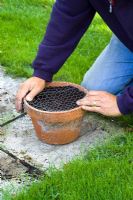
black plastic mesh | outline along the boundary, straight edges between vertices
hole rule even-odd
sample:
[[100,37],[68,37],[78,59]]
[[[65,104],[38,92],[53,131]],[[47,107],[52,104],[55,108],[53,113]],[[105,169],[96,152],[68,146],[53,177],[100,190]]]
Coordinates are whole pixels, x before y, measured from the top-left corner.
[[72,86],[61,86],[59,87],[50,87],[46,88],[39,94],[32,100],[34,101],[28,102],[31,106],[32,106],[40,110],[47,111],[51,111],[49,112],[56,111],[63,111],[72,109],[78,107],[78,106],[76,103],[77,100],[82,99],[85,95],[85,93],[84,92],[79,90],[79,89]]

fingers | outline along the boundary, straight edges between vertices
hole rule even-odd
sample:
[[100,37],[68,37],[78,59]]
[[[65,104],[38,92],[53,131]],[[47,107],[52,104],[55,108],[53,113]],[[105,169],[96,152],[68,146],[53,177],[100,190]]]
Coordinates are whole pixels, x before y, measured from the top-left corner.
[[82,106],[92,106],[95,107],[93,106],[100,107],[102,103],[100,102],[102,101],[98,100],[92,99],[94,100],[89,99],[85,98],[87,99],[83,99],[82,101],[77,101],[77,105]]
[[32,101],[36,95],[42,91],[42,88],[40,88],[34,87],[31,91],[26,97],[27,102],[28,101]]
[[92,112],[96,112],[106,116],[120,116],[121,114],[118,107],[117,103],[116,96],[111,94],[107,92],[101,91],[92,91],[88,92],[87,96],[81,100],[76,103],[81,106],[84,110]]
[[101,103],[101,98],[94,96],[86,96],[86,97],[78,101],[77,100],[77,105],[82,106],[99,106],[97,107],[101,106],[102,102]]
[[16,102],[15,103],[17,111],[23,110],[22,109],[23,99],[29,91],[29,89],[22,84],[17,93],[16,98]]
[[82,99],[78,101],[77,100],[77,105],[84,106],[92,106],[99,107],[103,105],[105,103],[106,99],[105,97],[107,96],[107,92],[103,91],[89,91],[86,96]]
[[16,106],[16,110],[18,111],[22,110],[22,106],[23,100],[26,96],[26,100],[28,101],[32,101],[35,96],[42,91],[45,87],[45,80],[41,79],[37,77],[33,77],[28,79],[20,86],[20,87],[17,93],[16,98],[16,103],[15,101]]

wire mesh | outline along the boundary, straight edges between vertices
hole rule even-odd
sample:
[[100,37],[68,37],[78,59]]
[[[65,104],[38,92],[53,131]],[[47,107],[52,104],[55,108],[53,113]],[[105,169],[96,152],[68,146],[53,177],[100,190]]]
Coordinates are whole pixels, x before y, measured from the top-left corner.
[[75,103],[80,99],[82,99],[85,95],[85,93],[77,88],[72,86],[60,86],[58,87],[50,87],[46,88],[39,94],[33,99],[33,101],[28,102],[29,104],[35,108],[40,110],[52,112],[55,111],[64,111],[72,109],[77,107],[79,106]]

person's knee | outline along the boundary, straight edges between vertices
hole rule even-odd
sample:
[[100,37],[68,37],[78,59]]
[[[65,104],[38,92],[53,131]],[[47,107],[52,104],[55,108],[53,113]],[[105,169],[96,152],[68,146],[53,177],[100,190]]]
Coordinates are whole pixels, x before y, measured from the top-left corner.
[[82,86],[88,90],[97,90],[98,88],[94,81],[90,80],[83,79],[82,83],[81,81],[81,86]]
[[91,72],[88,71],[85,75],[81,83],[81,87],[82,86],[88,90],[99,90],[103,88],[100,88],[100,84],[101,85],[99,80],[99,85],[96,80],[96,76],[92,76]]
[[81,81],[81,86],[82,86],[88,90],[103,91],[105,91],[110,93],[115,94],[116,92],[115,84],[112,84],[112,81],[109,81],[105,79],[101,79],[103,78],[101,77],[102,78],[98,77],[94,76],[96,77],[91,77],[85,76],[82,82]]

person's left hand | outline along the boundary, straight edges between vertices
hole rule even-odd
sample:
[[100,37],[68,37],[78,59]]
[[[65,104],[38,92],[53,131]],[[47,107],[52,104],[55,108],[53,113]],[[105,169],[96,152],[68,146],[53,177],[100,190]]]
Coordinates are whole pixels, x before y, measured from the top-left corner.
[[77,102],[78,105],[82,107],[82,109],[86,110],[87,111],[100,113],[106,116],[112,116],[117,117],[115,116],[120,116],[122,115],[118,107],[117,102],[117,97],[109,93],[102,91],[89,91],[87,95],[82,99],[78,101]]

